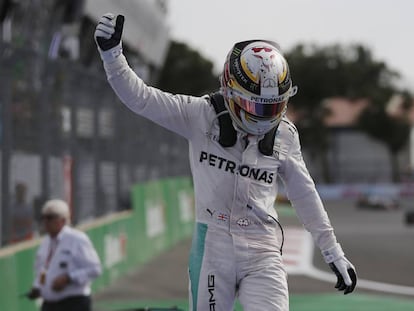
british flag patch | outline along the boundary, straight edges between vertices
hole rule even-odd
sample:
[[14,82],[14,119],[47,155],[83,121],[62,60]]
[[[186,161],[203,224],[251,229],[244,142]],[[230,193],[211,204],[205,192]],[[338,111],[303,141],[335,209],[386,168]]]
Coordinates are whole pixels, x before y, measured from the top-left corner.
[[217,215],[217,219],[221,221],[227,221],[228,219],[228,215],[220,213],[220,214]]

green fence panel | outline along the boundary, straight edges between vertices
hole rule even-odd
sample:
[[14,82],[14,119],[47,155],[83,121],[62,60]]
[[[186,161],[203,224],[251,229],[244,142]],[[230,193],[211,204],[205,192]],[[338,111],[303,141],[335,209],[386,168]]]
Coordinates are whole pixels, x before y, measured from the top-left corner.
[[0,265],[1,277],[3,285],[3,290],[0,290],[0,310],[18,310],[19,293],[17,289],[17,281],[16,276],[17,270],[14,253],[0,258]]
[[33,283],[34,273],[34,262],[36,254],[37,248],[31,247],[15,253],[15,262],[17,270],[16,271],[17,276],[16,278],[17,282],[16,286],[18,295],[20,295],[20,299],[18,299],[18,308],[15,310],[37,310],[34,302],[27,299],[21,296],[24,293],[28,292],[31,288]]
[[162,182],[156,181],[145,184],[145,195],[144,204],[146,221],[145,224],[145,230],[148,254],[149,253],[151,258],[167,248],[168,246],[168,235],[167,216],[166,212],[168,203],[165,199],[162,184]]
[[109,223],[91,228],[85,230],[93,243],[101,260],[103,271],[102,275],[93,282],[93,290],[101,289],[107,286],[127,271],[129,267],[136,263],[136,257],[134,253],[134,245],[132,219],[132,213],[131,213],[110,221]]
[[[96,250],[101,261],[102,266],[103,265],[104,257],[103,259],[104,249],[104,245],[103,240],[101,237],[103,234],[104,230],[104,226],[99,226],[90,229],[86,229],[85,231],[88,235]],[[97,290],[103,288],[109,283],[108,279],[104,270],[101,276],[94,280],[92,284],[92,288],[93,290]]]
[[143,263],[149,260],[150,254],[146,254],[146,224],[145,201],[145,193],[146,189],[145,184],[138,184],[133,187],[131,196],[132,198],[132,204],[134,213],[133,219],[133,223],[135,236],[130,238],[135,249],[137,258],[137,263]]
[[193,188],[192,184],[191,179],[187,178],[178,178],[175,182],[177,189],[177,196],[179,213],[180,233],[180,240],[188,237],[192,234],[194,226],[195,210],[195,206]]
[[167,203],[166,213],[167,217],[168,235],[168,240],[169,245],[173,245],[179,241],[180,237],[180,230],[181,230],[180,226],[179,215],[178,198],[177,194],[179,190],[179,188],[175,179],[165,179],[162,183],[164,194],[164,198]]

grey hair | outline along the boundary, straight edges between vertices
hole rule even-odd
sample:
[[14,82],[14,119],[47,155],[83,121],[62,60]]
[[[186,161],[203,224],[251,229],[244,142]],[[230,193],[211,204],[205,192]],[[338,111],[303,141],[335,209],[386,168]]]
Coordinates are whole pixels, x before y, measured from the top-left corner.
[[70,210],[68,205],[64,200],[58,199],[52,199],[45,202],[42,209],[42,215],[51,214],[52,214],[56,215],[66,220],[66,223],[69,224],[70,222]]

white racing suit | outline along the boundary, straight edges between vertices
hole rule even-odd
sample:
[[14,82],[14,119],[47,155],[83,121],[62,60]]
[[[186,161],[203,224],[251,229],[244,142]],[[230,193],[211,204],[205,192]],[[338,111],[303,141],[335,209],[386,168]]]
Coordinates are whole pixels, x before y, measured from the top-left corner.
[[289,310],[286,272],[282,262],[280,250],[281,242],[274,203],[278,191],[277,176],[283,180],[288,197],[295,209],[300,220],[311,234],[321,251],[336,246],[336,238],[319,196],[302,158],[297,130],[289,120],[285,119],[281,122],[276,134],[272,156],[265,156],[258,150],[258,142],[262,137],[248,136],[238,132],[235,146],[224,148],[218,143],[219,129],[216,113],[207,97],[194,97],[182,95],[173,95],[148,86],[131,70],[123,54],[113,62],[104,64],[109,82],[123,103],[134,112],[186,138],[189,142],[190,163],[193,177],[196,202],[196,223],[189,263],[190,287],[190,310],[200,310],[232,311],[237,296],[245,311]]

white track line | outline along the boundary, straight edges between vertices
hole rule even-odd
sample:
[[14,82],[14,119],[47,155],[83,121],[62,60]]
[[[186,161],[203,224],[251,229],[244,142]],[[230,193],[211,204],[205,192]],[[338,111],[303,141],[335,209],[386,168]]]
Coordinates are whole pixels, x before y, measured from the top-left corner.
[[[331,283],[336,283],[336,278],[334,274],[319,269],[313,266],[313,257],[314,249],[313,240],[310,234],[302,228],[296,227],[289,227],[285,229],[286,245],[285,252],[283,255],[283,259],[285,263],[288,274],[295,275],[304,275],[308,277]],[[361,279],[358,279],[357,284],[357,288],[372,290],[381,292],[404,295],[414,296],[414,287],[398,285]]]

